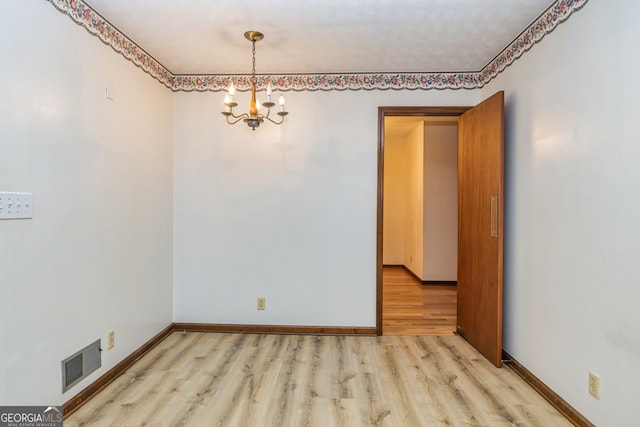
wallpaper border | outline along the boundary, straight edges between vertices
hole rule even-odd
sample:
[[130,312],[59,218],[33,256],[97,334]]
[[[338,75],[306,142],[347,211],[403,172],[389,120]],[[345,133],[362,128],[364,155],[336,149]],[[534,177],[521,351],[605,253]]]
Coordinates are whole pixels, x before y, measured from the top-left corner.
[[164,85],[168,88],[173,89],[172,83],[174,79],[174,75],[170,71],[113,25],[83,1],[79,0],[45,0],[53,5],[56,9],[70,17],[75,23],[83,27],[91,34],[97,37],[105,44],[111,47],[120,54]]
[[480,71],[482,81],[483,85],[488,83],[527,51],[549,34],[559,25],[564,22],[575,12],[581,9],[589,0],[557,0],[504,49]]
[[[589,0],[557,0],[480,71],[474,72],[384,73],[287,74],[258,76],[258,86],[265,85],[270,82],[274,89],[281,91],[382,90],[476,89],[482,87],[489,82],[564,21],[586,4]],[[249,75],[191,74],[174,74],[82,0],[46,0],[89,32],[164,85],[173,91],[211,91],[215,92],[224,91],[232,80],[238,90],[243,91],[250,89]]]

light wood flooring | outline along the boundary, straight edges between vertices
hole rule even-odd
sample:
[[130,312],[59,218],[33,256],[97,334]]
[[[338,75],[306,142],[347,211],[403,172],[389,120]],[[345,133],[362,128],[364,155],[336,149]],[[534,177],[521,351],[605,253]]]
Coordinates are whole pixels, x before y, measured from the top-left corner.
[[430,426],[571,426],[563,417],[507,367],[496,369],[459,336],[384,336],[380,337],[346,336],[316,336],[174,332],[100,393],[67,419],[64,427],[83,426],[184,426],[283,427],[306,426],[392,426],[397,427]]
[[384,267],[383,272],[383,335],[453,335],[456,331],[456,286],[448,285],[422,285],[402,267]]

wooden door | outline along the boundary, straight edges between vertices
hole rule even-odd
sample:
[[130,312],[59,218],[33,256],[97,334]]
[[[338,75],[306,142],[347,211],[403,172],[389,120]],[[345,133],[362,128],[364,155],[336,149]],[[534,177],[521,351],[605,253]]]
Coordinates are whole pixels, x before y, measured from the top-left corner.
[[461,115],[459,120],[458,151],[459,202],[458,225],[458,271],[457,324],[458,332],[492,363],[500,368],[502,356],[502,294],[503,260],[503,192],[504,92],[501,91]]

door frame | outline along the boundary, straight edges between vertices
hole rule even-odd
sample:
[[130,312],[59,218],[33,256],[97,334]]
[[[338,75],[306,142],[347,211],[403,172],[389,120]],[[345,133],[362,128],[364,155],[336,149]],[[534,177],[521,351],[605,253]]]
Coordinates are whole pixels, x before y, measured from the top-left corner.
[[378,160],[377,183],[377,221],[376,254],[376,333],[379,337],[383,332],[382,312],[383,310],[383,213],[384,191],[384,133],[385,129],[384,122],[385,117],[398,116],[459,116],[474,107],[468,106],[434,107],[418,106],[414,107],[390,106],[382,106],[378,108]]

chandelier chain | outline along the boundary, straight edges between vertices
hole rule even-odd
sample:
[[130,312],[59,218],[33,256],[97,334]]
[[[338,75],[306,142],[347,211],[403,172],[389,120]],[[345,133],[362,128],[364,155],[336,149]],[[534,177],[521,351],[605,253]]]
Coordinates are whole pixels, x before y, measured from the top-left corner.
[[256,60],[255,56],[256,52],[256,42],[254,39],[252,42],[252,76],[251,80],[254,85],[257,81],[255,68],[256,70]]

